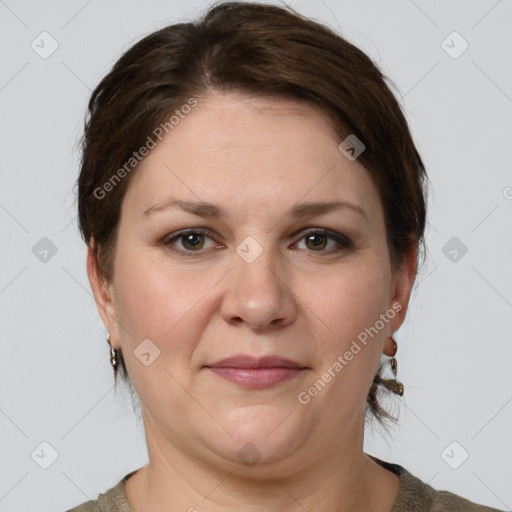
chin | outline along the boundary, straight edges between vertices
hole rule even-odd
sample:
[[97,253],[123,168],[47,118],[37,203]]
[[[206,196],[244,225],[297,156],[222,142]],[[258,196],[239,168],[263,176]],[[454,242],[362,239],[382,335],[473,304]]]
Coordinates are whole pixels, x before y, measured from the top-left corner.
[[215,445],[214,451],[225,458],[243,466],[252,467],[258,464],[271,464],[287,458],[295,451],[304,445],[307,435],[306,424],[290,409],[282,407],[267,405],[252,405],[231,410],[224,421],[219,419],[231,436],[226,435],[209,441]]

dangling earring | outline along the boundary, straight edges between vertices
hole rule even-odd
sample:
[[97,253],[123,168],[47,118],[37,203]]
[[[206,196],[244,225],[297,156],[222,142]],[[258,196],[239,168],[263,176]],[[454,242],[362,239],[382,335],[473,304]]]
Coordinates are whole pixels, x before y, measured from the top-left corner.
[[381,383],[388,389],[394,393],[403,396],[404,390],[403,384],[396,380],[397,372],[397,361],[395,357],[397,350],[397,344],[395,340],[390,336],[393,344],[393,348],[391,356],[390,363],[391,369],[395,379],[381,379]]
[[111,334],[107,333],[107,343],[109,344],[110,348],[110,362],[115,372],[117,371],[118,363],[117,352],[118,352],[110,343],[110,335]]

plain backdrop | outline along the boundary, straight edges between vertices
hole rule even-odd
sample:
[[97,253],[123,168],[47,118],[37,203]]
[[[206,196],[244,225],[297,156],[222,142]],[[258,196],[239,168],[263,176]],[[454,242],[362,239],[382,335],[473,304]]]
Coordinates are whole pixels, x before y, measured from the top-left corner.
[[[437,489],[446,489],[477,502],[505,510],[512,508],[512,348],[511,329],[512,307],[512,170],[510,160],[512,125],[512,2],[504,0],[415,1],[295,0],[290,4],[299,11],[331,26],[370,55],[395,85],[431,180],[426,262],[419,275],[405,325],[397,332],[399,379],[405,386],[404,398],[387,404],[401,419],[389,436],[368,427],[364,451],[402,466]],[[86,274],[85,247],[77,231],[75,186],[79,157],[78,145],[89,94],[120,55],[141,37],[165,25],[193,18],[208,6],[204,0],[152,1],[90,0],[40,1],[0,0],[0,133],[1,155],[0,219],[2,244],[0,278],[1,343],[0,374],[0,512],[59,512],[93,498],[118,482],[123,475],[146,464],[147,455],[143,430],[122,387],[115,395],[105,333],[94,303]]]

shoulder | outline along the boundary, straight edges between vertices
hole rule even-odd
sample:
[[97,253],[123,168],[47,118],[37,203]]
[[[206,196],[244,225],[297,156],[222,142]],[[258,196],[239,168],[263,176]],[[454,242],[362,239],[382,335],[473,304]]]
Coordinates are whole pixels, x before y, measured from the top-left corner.
[[445,490],[437,490],[432,487],[413,475],[403,467],[397,464],[392,464],[370,456],[377,462],[387,469],[398,475],[400,479],[400,487],[393,508],[391,512],[504,512],[497,509],[478,504]]
[[437,490],[422,481],[413,475],[404,468],[400,478],[400,486],[402,489],[400,503],[397,499],[397,509],[391,512],[420,511],[427,510],[431,512],[501,512],[496,509],[472,502],[460,496],[445,490]]
[[124,489],[124,482],[136,471],[132,471],[123,477],[116,485],[102,493],[99,494],[97,499],[85,502],[65,512],[134,512],[127,499]]
[[98,502],[94,501],[88,501],[78,506],[68,510],[68,511],[65,512],[97,512],[96,503]]

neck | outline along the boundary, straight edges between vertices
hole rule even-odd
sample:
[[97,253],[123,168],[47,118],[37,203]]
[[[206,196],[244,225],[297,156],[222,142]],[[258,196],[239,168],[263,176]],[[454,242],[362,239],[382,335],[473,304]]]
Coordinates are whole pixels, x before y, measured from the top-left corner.
[[315,458],[308,452],[297,456],[291,465],[290,460],[268,463],[258,463],[251,467],[242,467],[229,461],[205,462],[206,457],[197,458],[171,444],[157,431],[146,427],[146,433],[150,462],[127,480],[125,487],[126,495],[134,510],[150,512],[162,511],[215,512],[228,510],[236,512],[295,512],[299,510],[314,510],[318,512],[330,512],[334,509],[339,512],[389,512],[393,507],[399,483],[398,477],[376,463],[363,453],[363,424],[353,431],[360,434],[332,442],[323,454],[317,450]]

